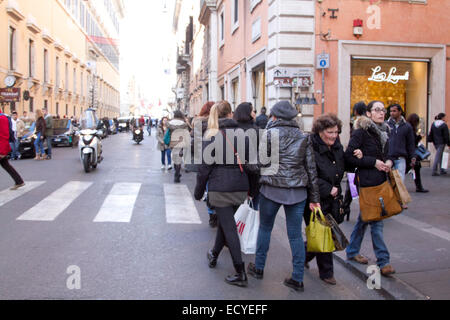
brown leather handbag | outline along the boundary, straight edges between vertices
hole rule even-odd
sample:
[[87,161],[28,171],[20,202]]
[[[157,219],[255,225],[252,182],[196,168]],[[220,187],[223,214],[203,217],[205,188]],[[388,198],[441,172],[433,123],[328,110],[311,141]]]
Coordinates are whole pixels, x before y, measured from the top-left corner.
[[389,179],[382,184],[372,187],[360,187],[359,194],[359,201],[362,221],[367,222],[371,222],[380,221],[399,214],[402,212],[401,200],[398,192],[395,192]]

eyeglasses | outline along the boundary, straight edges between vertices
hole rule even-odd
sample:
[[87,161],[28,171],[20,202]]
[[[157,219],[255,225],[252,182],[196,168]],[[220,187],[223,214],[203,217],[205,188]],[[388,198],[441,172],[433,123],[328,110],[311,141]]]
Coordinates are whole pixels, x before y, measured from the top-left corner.
[[385,108],[374,108],[370,110],[378,113],[380,112],[385,113],[387,112]]

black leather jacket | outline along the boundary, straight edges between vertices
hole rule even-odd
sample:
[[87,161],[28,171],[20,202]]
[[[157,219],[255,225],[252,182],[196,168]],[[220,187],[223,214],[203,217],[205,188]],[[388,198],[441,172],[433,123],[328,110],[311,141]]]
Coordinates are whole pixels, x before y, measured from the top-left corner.
[[[319,187],[316,166],[313,149],[306,134],[302,133],[296,121],[294,120],[289,121],[281,119],[274,121],[270,121],[267,126],[267,150],[269,156],[271,149],[271,135],[277,130],[279,137],[279,166],[277,171],[270,174],[263,169],[270,165],[262,165],[260,184],[283,188],[295,188],[306,187],[308,190],[308,195],[310,202],[319,203],[320,199]],[[259,147],[265,149],[263,145],[265,142],[263,138]],[[274,166],[273,160],[271,165]]]

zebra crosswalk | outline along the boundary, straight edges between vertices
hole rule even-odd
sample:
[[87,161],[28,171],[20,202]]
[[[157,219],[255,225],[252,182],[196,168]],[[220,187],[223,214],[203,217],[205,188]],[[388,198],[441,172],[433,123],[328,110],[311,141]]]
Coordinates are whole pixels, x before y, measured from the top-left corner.
[[[28,221],[51,222],[57,220],[72,204],[77,203],[90,188],[95,188],[96,186],[93,182],[73,181],[69,181],[58,189],[49,194],[45,194],[39,202],[20,214],[16,219],[18,221]],[[112,187],[103,201],[101,206],[92,222],[97,223],[130,223],[137,204],[140,200],[141,183],[123,182],[112,183]],[[191,194],[186,185],[180,184],[175,185],[165,184],[161,187],[164,189],[164,197],[166,221],[169,224],[202,224],[201,220]],[[12,201],[16,200],[34,190],[45,185],[46,181],[31,181],[26,183],[26,186],[15,191],[7,189],[0,192],[0,210]]]

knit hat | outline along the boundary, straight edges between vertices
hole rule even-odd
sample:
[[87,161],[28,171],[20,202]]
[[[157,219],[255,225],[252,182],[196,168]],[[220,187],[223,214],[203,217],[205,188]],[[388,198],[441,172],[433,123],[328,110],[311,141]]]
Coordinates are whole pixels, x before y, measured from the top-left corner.
[[279,118],[286,120],[291,120],[297,116],[298,115],[298,111],[287,101],[280,101],[273,106],[270,111],[270,115]]

